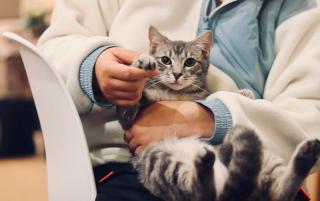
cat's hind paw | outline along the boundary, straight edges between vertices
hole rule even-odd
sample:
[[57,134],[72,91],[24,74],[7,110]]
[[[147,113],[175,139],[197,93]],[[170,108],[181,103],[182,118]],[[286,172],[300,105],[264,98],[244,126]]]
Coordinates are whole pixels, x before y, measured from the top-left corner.
[[195,165],[198,173],[198,177],[208,177],[208,175],[212,174],[213,167],[215,160],[215,155],[214,151],[206,147],[204,147],[198,154],[198,156],[195,161]]
[[304,141],[298,146],[296,154],[294,160],[294,168],[296,173],[301,176],[305,177],[320,158],[320,140],[318,139],[311,139]]
[[139,58],[132,63],[132,66],[134,66],[141,69],[146,70],[152,70],[156,68],[156,60],[151,56],[147,54],[143,54],[139,56]]

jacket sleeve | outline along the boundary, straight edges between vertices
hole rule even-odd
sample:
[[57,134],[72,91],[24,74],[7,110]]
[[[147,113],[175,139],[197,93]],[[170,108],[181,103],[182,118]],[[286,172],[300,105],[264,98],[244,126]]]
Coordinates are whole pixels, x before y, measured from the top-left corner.
[[[272,150],[288,161],[298,143],[309,137],[315,137],[320,139],[320,34],[320,6],[311,10],[302,13],[291,18],[282,24],[277,28],[275,45],[276,51],[276,58],[266,81],[263,98],[254,100],[245,97],[236,93],[221,91],[213,94],[208,97],[204,104],[210,109],[210,104],[214,106],[218,99],[226,106],[227,113],[230,112],[232,121],[231,125],[241,124],[251,127],[256,131],[263,141],[267,148]],[[316,166],[319,171],[320,166]]]
[[120,1],[116,0],[105,1],[103,6],[108,8],[107,11],[102,13],[100,2],[99,0],[57,0],[53,13],[50,26],[44,34],[39,38],[38,46],[46,55],[52,65],[63,78],[79,112],[86,112],[92,108],[92,101],[86,93],[81,89],[79,75],[80,66],[87,56],[91,54],[100,47],[115,46],[107,37],[112,21],[119,10],[121,5]]

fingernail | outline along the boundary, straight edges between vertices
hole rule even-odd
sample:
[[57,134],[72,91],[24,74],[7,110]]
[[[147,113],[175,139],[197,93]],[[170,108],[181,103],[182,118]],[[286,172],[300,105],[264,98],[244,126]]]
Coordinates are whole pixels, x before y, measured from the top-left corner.
[[127,130],[126,132],[125,130],[125,133],[126,139],[130,140],[132,137],[131,133]]
[[161,73],[157,70],[153,70],[151,73],[151,76],[156,76],[160,74]]

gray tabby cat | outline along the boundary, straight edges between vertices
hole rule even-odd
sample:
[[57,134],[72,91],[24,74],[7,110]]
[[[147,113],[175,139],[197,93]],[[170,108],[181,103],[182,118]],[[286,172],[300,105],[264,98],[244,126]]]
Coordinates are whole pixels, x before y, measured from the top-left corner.
[[[151,70],[155,68],[159,69],[160,75],[158,76],[149,78],[146,83],[143,93],[144,100],[147,100],[148,102],[164,100],[191,100],[202,99],[209,95],[207,87],[206,80],[209,64],[209,55],[212,42],[212,32],[206,32],[195,40],[190,42],[176,41],[171,41],[166,37],[160,34],[152,25],[149,30],[149,41],[150,39],[149,55],[145,54],[132,63],[133,66],[146,70]],[[119,121],[124,130],[130,128],[140,108],[139,104],[130,108],[118,107],[117,113],[119,116]]]
[[264,149],[260,140],[254,131],[241,126],[235,126],[232,131],[228,134],[220,148],[216,149],[196,138],[188,138],[178,139],[175,137],[167,138],[160,142],[149,146],[139,155],[133,161],[133,165],[137,170],[141,183],[155,195],[166,201],[293,201],[298,190],[312,168],[320,158],[320,139],[315,139],[307,140],[298,145],[287,167],[280,158]]
[[[254,131],[237,125],[227,136],[220,147],[216,149],[194,137],[179,139],[175,137],[170,137],[149,146],[139,155],[134,158],[133,164],[138,173],[141,183],[155,195],[167,201],[292,201],[303,181],[320,156],[320,141],[316,139],[302,142],[297,148],[288,165],[286,167],[279,157],[268,152],[264,149],[260,140]],[[207,85],[209,62],[209,54],[212,43],[212,32],[206,32],[191,42],[171,41],[166,37],[161,35],[155,28],[150,27],[149,33],[150,45],[150,55],[143,55],[133,63],[133,66],[147,70],[153,69],[157,67],[160,72],[160,76],[149,79],[144,90],[144,96],[148,101],[171,100],[191,100],[202,99],[212,93]],[[130,108],[124,108],[118,107],[118,112],[120,116],[120,122],[124,129],[130,128],[139,110],[140,105]],[[252,91],[244,89],[239,92],[244,95],[253,98]]]
[[[213,75],[208,74],[210,62],[209,59],[210,51],[213,42],[211,30],[206,32],[194,40],[189,42],[181,41],[172,41],[158,32],[152,25],[149,29],[149,39],[150,41],[149,54],[141,55],[137,60],[132,63],[132,66],[146,70],[150,70],[157,68],[160,72],[159,76],[152,77],[147,80],[143,93],[144,100],[148,103],[151,102],[165,100],[174,100],[187,101],[203,99],[215,91],[209,90],[208,82],[211,82],[211,85],[215,85],[212,80],[208,81],[209,77]],[[136,106],[128,108],[121,107],[117,107],[117,112],[119,121],[123,129],[126,130],[130,128],[134,121],[141,106],[142,105],[138,104]],[[250,89],[243,89],[238,91],[241,94],[250,98],[254,98],[254,95]]]

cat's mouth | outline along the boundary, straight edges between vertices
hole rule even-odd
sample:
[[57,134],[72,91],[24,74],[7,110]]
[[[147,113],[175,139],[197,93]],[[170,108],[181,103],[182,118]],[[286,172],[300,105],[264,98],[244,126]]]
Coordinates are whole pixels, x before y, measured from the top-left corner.
[[165,85],[172,89],[176,91],[180,90],[186,87],[186,86],[180,83],[176,82],[174,83],[165,83]]

